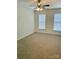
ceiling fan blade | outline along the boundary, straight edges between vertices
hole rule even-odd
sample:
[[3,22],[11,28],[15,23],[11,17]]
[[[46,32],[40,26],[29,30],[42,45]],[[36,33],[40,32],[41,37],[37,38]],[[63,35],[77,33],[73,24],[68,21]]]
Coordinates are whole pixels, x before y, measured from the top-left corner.
[[48,4],[46,5],[42,5],[45,7],[49,7],[51,5]]

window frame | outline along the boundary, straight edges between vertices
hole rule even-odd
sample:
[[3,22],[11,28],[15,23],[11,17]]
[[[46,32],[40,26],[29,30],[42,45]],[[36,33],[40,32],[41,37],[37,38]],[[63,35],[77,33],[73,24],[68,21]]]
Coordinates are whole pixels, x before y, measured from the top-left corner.
[[[53,28],[53,31],[57,32],[61,32],[61,13],[55,13],[54,16]],[[60,15],[60,30],[56,30],[55,27],[55,25],[58,25],[56,24],[55,23],[56,20],[55,19],[56,15]]]
[[[44,14],[39,14],[38,17],[38,26],[39,30],[44,31],[46,28],[46,15]],[[41,15],[44,16],[44,27],[43,29],[40,25],[40,18],[39,18]]]

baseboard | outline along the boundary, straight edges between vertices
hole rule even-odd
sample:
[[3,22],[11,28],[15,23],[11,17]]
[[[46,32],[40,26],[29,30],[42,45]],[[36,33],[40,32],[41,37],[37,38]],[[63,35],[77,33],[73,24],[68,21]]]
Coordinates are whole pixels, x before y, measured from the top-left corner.
[[50,34],[57,35],[61,35],[61,33],[53,32],[41,32],[37,31],[37,32],[42,33]]
[[[17,39],[17,40],[21,40],[21,39],[30,35],[34,33],[34,32],[30,33],[26,33],[28,34],[22,36]],[[51,34],[58,35],[62,35],[59,33],[55,33],[49,32],[51,33],[47,32],[38,32],[40,33],[44,33]]]
[[34,32],[30,33],[26,33],[28,34],[22,36],[18,38],[17,39],[17,40],[21,40],[21,39],[30,35],[34,33]]

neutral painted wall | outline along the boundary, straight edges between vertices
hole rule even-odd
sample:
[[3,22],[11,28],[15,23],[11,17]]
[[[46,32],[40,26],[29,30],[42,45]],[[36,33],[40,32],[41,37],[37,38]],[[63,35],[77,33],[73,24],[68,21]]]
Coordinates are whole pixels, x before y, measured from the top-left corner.
[[17,38],[18,40],[23,38],[24,37],[33,33],[34,31],[34,14],[33,16],[34,13],[32,9],[31,11],[31,9],[27,7],[27,4],[26,6],[24,2],[19,2],[18,0],[17,7]]
[[53,30],[54,20],[54,14],[61,13],[61,8],[55,8],[53,9],[48,9],[41,12],[34,11],[35,18],[34,16],[35,20],[35,30],[36,32],[40,32],[38,26],[39,23],[38,22],[39,19],[38,18],[39,14],[45,14],[46,16],[46,28],[44,32],[45,33],[55,34],[59,34],[60,35],[62,33],[56,32]]

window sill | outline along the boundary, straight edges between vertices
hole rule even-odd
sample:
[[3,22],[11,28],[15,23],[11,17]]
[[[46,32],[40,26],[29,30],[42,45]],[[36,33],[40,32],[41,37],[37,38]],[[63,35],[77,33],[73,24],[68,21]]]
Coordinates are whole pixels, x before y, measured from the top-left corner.
[[58,31],[54,30],[54,32],[62,33],[60,32],[62,31]]
[[40,32],[45,32],[45,29],[39,29]]

